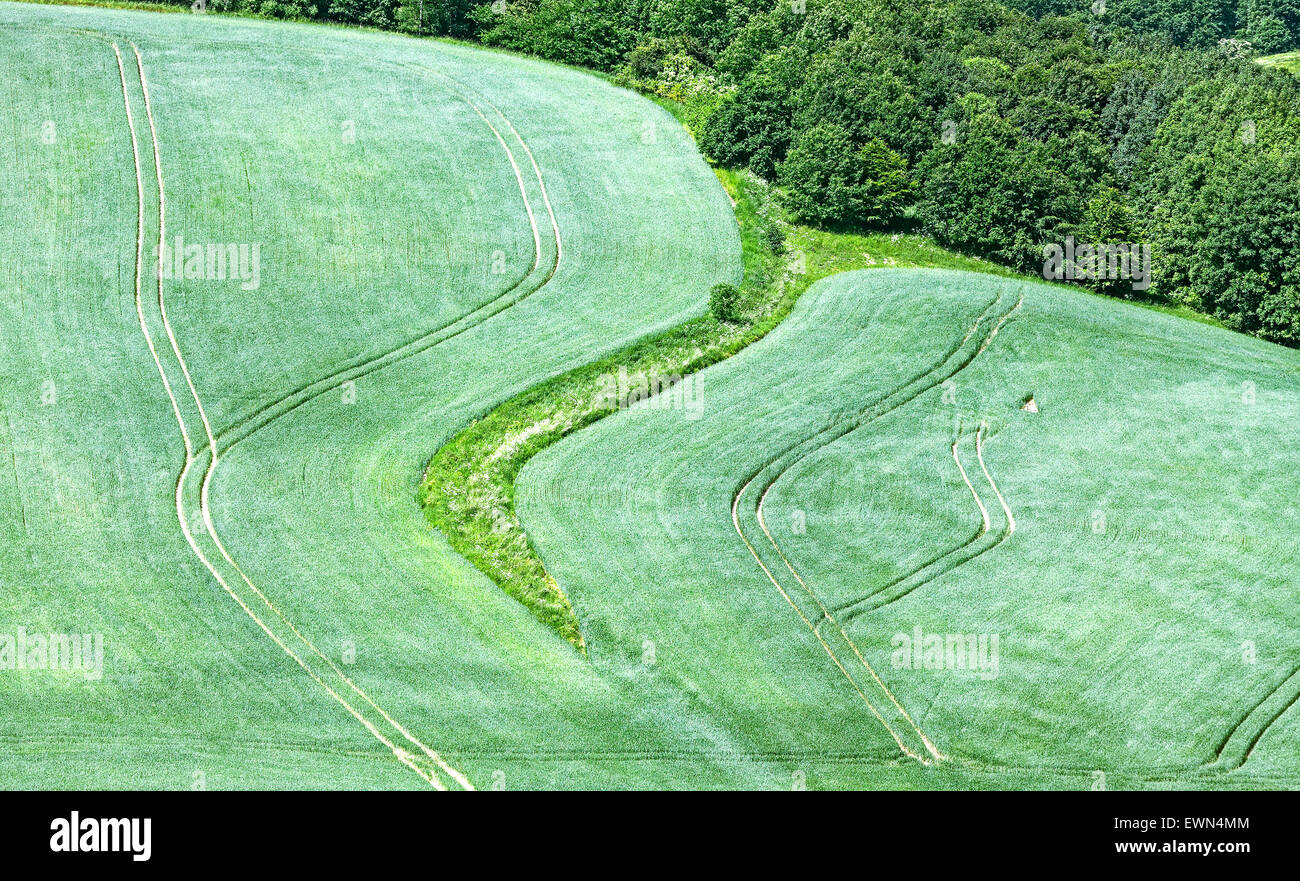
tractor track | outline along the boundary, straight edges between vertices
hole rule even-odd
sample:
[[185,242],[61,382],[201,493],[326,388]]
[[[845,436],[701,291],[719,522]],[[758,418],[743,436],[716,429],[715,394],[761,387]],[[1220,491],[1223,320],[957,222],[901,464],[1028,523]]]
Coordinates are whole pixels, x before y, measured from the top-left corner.
[[[420,742],[356,686],[332,660],[322,653],[254,583],[222,543],[212,512],[209,492],[222,457],[242,440],[338,386],[342,382],[357,379],[425,351],[480,324],[542,288],[554,278],[562,259],[562,238],[541,170],[530,148],[504,114],[490,102],[482,99],[509,129],[531,163],[547,212],[554,241],[553,259],[542,280],[526,288],[523,283],[541,266],[542,255],[540,232],[519,162],[502,134],[474,101],[462,93],[457,96],[475,112],[496,138],[511,165],[529,221],[534,247],[533,267],[521,279],[496,298],[401,345],[304,386],[265,406],[223,430],[216,439],[209,434],[209,455],[199,488],[199,508],[205,529],[223,559],[276,616],[349,687],[356,692],[405,739],[420,747],[435,764],[465,789],[473,788],[467,779]],[[193,462],[189,460],[177,484],[178,512]],[[427,69],[411,64],[408,70]]]
[[[1221,740],[1211,760],[1204,766],[1217,771],[1236,771],[1244,766],[1261,740],[1273,726],[1277,722],[1300,702],[1300,665],[1298,665],[1271,690],[1238,719]],[[1264,709],[1278,694],[1284,694],[1289,682],[1295,692],[1275,712]],[[1228,748],[1233,741],[1245,738],[1246,742],[1238,754],[1228,755]],[[1248,721],[1262,711],[1265,718],[1262,725],[1251,728],[1246,728]]]
[[[451,87],[450,91],[475,112],[494,135],[511,164],[531,228],[534,246],[533,266],[516,282],[494,297],[452,320],[425,331],[392,348],[354,360],[326,376],[298,386],[279,398],[268,402],[222,429],[217,435],[218,455],[223,455],[251,435],[303,405],[335,389],[343,382],[354,381],[396,363],[418,355],[439,344],[468,331],[540,290],[554,278],[561,264],[563,252],[562,238],[540,167],[531,149],[500,109],[480,95],[479,99],[499,117],[526,154],[539,188],[550,224],[554,247],[552,259],[541,280],[530,286],[524,284],[542,265],[541,235],[518,161],[502,134],[471,98]],[[465,89],[470,88],[452,77],[422,66],[373,59],[390,67],[432,74]],[[297,51],[311,53],[316,51],[299,47]]]
[[[1003,298],[1001,291],[982,310],[964,336],[931,365],[876,399],[853,416],[836,421],[810,436],[791,445],[754,471],[734,493],[731,506],[733,526],[764,573],[809,628],[837,667],[863,699],[874,716],[888,731],[904,754],[924,764],[941,761],[946,758],[918,726],[848,635],[815,591],[799,576],[772,537],[763,518],[762,503],[772,485],[798,461],[855,429],[896,409],[955,375],[971,363],[987,346],[997,331],[1020,303],[1003,314],[974,352],[960,359],[955,367],[946,373],[941,372],[969,342]],[[780,464],[776,474],[767,481],[753,513],[775,551],[821,612],[815,624],[780,582],[749,539],[741,525],[739,513],[743,499],[750,486],[766,472]],[[899,716],[915,734],[921,744],[921,750],[911,748],[871,701],[821,633],[821,624],[828,620],[836,624],[837,631]],[[801,453],[793,461],[785,461],[792,453]]]
[[[961,477],[971,494],[980,512],[981,522],[970,538],[955,547],[942,551],[881,587],[874,589],[862,597],[839,604],[831,609],[836,615],[842,614],[858,604],[927,570],[955,554],[973,545],[986,535],[992,527],[991,519],[987,508],[975,487],[961,461],[958,448],[961,442],[969,435],[963,432],[950,446],[950,452]],[[845,619],[850,620],[852,615]]]
[[[890,605],[915,591],[998,547],[1013,535],[1016,527],[1014,516],[988,470],[982,454],[982,443],[987,431],[987,425],[981,425],[975,433],[977,460],[988,484],[993,490],[1002,508],[1005,521],[995,540],[972,553],[961,556],[952,565],[941,567],[916,583],[873,603],[872,599],[880,596],[900,584],[956,555],[960,555],[983,538],[990,528],[987,509],[973,488],[962,467],[962,476],[975,496],[984,520],[984,525],[975,537],[939,555],[924,565],[856,599],[849,601],[836,608],[836,612],[842,614],[846,623],[860,616]],[[956,458],[956,447],[954,443],[954,458]]]
[[[465,789],[473,789],[467,778],[397,722],[331,661],[252,583],[229,555],[216,532],[206,502],[206,479],[204,485],[203,520],[206,534],[224,558],[273,613],[310,652],[325,662],[337,677],[388,724],[393,731],[417,750],[415,754],[395,742],[395,738],[354,706],[288,643],[292,641],[280,635],[247,604],[200,546],[185,516],[184,492],[187,477],[199,457],[175,390],[144,315],[144,177],[139,138],[124,61],[119,45],[108,34],[79,32],[108,44],[114,52],[122,89],[123,103],[131,139],[137,191],[137,223],[135,279],[135,299],[142,332],[161,377],[179,427],[185,449],[186,462],[175,484],[176,513],[181,531],[194,554],[226,592],[257,625],[268,636],[324,690],[404,764],[435,789],[448,789],[439,771]],[[201,421],[212,462],[218,461],[216,440],[166,312],[164,280],[159,276],[157,298],[158,316]],[[165,192],[156,127],[142,55],[137,47],[131,43],[140,93],[148,122],[158,194],[158,242],[165,241]]]

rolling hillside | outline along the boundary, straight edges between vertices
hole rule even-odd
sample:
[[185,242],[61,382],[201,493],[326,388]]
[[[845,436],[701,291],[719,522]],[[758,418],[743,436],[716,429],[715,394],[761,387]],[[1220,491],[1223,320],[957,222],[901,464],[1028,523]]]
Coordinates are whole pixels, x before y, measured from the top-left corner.
[[[13,628],[105,634],[104,678],[53,684],[34,674],[1,677],[5,785],[189,787],[196,771],[212,786],[426,786],[425,777],[490,785],[499,770],[510,785],[562,783],[562,765],[515,760],[552,744],[570,752],[676,736],[636,727],[641,706],[619,694],[558,639],[444,545],[412,501],[422,463],[443,438],[503,397],[604,350],[700,311],[709,285],[738,273],[739,247],[727,200],[677,124],[651,104],[588,76],[495,54],[374,35],[200,17],[3,5],[0,18],[7,62],[5,143],[4,221],[17,246],[4,259],[4,375],[3,618]],[[262,267],[255,291],[235,279],[156,279],[151,264],[160,231],[165,242],[259,244]],[[585,782],[626,781],[617,767]],[[424,751],[453,754],[450,773]]]
[[[380,33],[228,18],[0,3],[0,225],[9,244],[0,260],[0,788],[350,788],[355,789],[1064,787],[1119,787],[1300,785],[1295,749],[1300,670],[1295,614],[1297,352],[1210,326],[1055,286],[970,271],[876,268],[818,280],[773,331],[670,393],[600,420],[533,457],[511,485],[520,520],[556,587],[551,609],[520,604],[451,546],[421,511],[421,479],[434,452],[504,401],[704,315],[711,286],[742,281],[742,241],[732,204],[684,127],[656,104],[581,71],[482,49]],[[4,640],[22,634],[101,636],[102,670],[5,668]],[[866,264],[890,239],[846,236],[807,259],[815,274]],[[979,670],[929,668],[925,637],[970,636]],[[557,608],[581,627],[584,655],[547,618]],[[789,245],[814,250],[826,235],[803,229]],[[530,440],[522,432],[502,441],[500,459]]]
[[[1085,786],[1094,771],[1105,771],[1112,785],[1295,785],[1293,706],[1300,689],[1292,599],[1297,563],[1290,538],[1300,526],[1294,486],[1295,452],[1282,428],[1300,417],[1297,353],[1205,326],[1060,288],[941,270],[875,270],[837,275],[816,285],[772,336],[699,377],[700,419],[673,410],[631,409],[542,453],[520,475],[519,507],[533,541],[593,632],[592,646],[628,647],[653,639],[663,669],[722,701],[742,727],[783,718],[787,736],[847,757],[862,749],[893,751],[932,765],[936,775],[1004,775],[1004,782]],[[928,667],[895,639],[923,634],[998,639],[977,670]]]

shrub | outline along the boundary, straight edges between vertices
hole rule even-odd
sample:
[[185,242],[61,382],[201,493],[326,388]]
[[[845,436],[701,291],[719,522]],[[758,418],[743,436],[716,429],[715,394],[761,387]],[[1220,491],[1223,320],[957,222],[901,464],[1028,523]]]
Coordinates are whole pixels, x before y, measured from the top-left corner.
[[786,245],[785,233],[778,222],[769,219],[763,222],[760,228],[760,234],[768,250],[774,254],[779,255],[784,253]]
[[720,321],[733,324],[739,322],[739,307],[740,291],[735,285],[724,283],[714,285],[710,292],[709,299],[710,312]]

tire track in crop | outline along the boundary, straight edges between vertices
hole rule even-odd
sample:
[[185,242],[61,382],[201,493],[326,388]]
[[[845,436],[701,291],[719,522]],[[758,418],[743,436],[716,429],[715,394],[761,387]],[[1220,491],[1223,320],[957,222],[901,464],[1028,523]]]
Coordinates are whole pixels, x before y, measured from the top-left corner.
[[[935,761],[947,759],[937,748],[867,661],[858,646],[845,629],[848,619],[837,620],[834,613],[798,572],[767,526],[763,510],[766,499],[773,486],[799,462],[848,434],[904,406],[926,392],[951,379],[964,370],[987,349],[1011,315],[1023,304],[1023,292],[1015,304],[998,319],[974,353],[958,363],[956,368],[945,375],[934,377],[928,385],[904,395],[903,399],[882,408],[868,408],[839,433],[818,442],[813,448],[804,450],[772,476],[760,495],[755,510],[757,521],[772,547],[786,567],[823,612],[815,628],[828,621],[834,625],[840,636],[889,698],[900,715],[913,729]],[[960,351],[987,314],[987,308],[955,350]],[[986,522],[989,513],[971,486],[983,518]],[[1001,502],[1001,496],[985,468],[985,475]],[[977,453],[983,466],[979,432],[976,436]],[[957,458],[959,469],[966,480],[965,471]],[[1003,500],[1003,507],[1010,519],[1010,512]],[[1003,298],[1000,290],[996,302]],[[863,416],[872,410],[871,416]]]
[[992,527],[991,519],[988,510],[969,477],[960,459],[959,444],[970,435],[962,434],[951,446],[951,455],[965,484],[972,495],[980,513],[981,523],[972,536],[954,547],[946,549],[931,557],[921,564],[881,586],[874,588],[866,594],[839,604],[832,608],[836,615],[850,612],[845,622],[853,617],[852,610],[869,599],[932,568],[945,560],[975,544],[987,534]]
[[[359,721],[403,763],[436,788],[446,788],[436,775],[419,767],[409,753],[397,746],[332,688],[257,615],[229,585],[198,546],[184,515],[181,491],[182,481],[178,480],[176,493],[177,515],[182,531],[191,548],[227,592],[260,627],[333,698]],[[150,124],[158,186],[159,242],[163,241],[165,234],[165,200],[156,135],[139,49],[132,45],[137,61],[137,73]],[[133,152],[136,158],[137,188],[141,208],[143,204],[143,177],[140,173],[139,155],[134,121],[119,48],[114,42],[113,46],[122,79],[124,100],[131,129]],[[141,285],[143,237],[142,224],[138,224],[136,286],[138,297]],[[173,334],[169,335],[177,361],[192,390],[193,386]],[[163,283],[160,277],[158,291],[158,305],[165,324],[165,301]],[[197,393],[193,393],[193,398],[202,418],[211,444],[211,433]],[[177,408],[176,413],[183,438],[189,439],[186,425]],[[195,460],[187,443],[186,472]],[[141,324],[151,350],[155,351],[147,325]],[[171,385],[163,371],[164,384],[170,392]]]
[[[964,336],[936,362],[859,411],[856,416],[833,423],[811,436],[791,445],[759,468],[736,490],[731,505],[733,526],[764,573],[809,628],[836,665],[906,755],[924,764],[942,761],[945,757],[915,722],[848,635],[818,595],[799,575],[773,538],[765,523],[762,506],[768,492],[778,479],[799,461],[855,429],[895,410],[963,370],[985,349],[1002,325],[1019,306],[1023,298],[1000,318],[974,352],[962,358],[946,373],[942,372],[970,341],[1003,297],[1000,291],[984,308]],[[763,474],[774,468],[778,469],[765,485],[755,509],[755,517],[775,551],[820,611],[815,625],[809,614],[802,609],[765,562],[741,526],[739,511],[746,492]],[[862,689],[821,633],[821,624],[828,620],[835,624],[840,636],[897,713],[919,740],[923,749],[918,751],[907,745],[898,731],[885,720],[880,711]],[[782,464],[793,453],[799,454]]]
[[[905,744],[896,730],[887,722],[861,688],[820,633],[820,621],[815,625],[770,570],[741,528],[738,512],[740,503],[748,487],[769,467],[804,443],[806,439],[787,448],[752,474],[732,498],[732,515],[733,525],[743,541],[768,578],[811,630],[818,641],[866,704],[873,715],[887,730],[904,754],[924,764],[928,764],[929,760],[918,754]],[[1000,295],[984,307],[965,336],[950,348],[938,362],[916,374],[892,392],[878,399],[876,403],[886,400],[894,393],[919,381],[938,369],[955,355],[970,338],[988,313],[1000,299]],[[863,660],[864,665],[875,680],[883,688],[883,683],[872,668]],[[894,701],[905,718],[906,712]],[[820,434],[830,430],[834,426],[827,426]]]
[[[512,761],[570,763],[613,762],[778,764],[782,765],[816,763],[883,768],[900,767],[893,751],[829,750],[804,749],[732,750],[633,748],[556,748],[539,750],[522,747],[499,746],[465,750],[463,755],[481,761]],[[279,751],[331,757],[378,760],[373,752],[331,747],[314,742],[249,740],[192,736],[177,738],[127,736],[107,737],[95,730],[84,735],[0,735],[0,742],[12,750],[73,751],[99,746],[165,748],[184,742],[191,750],[221,747]],[[1066,765],[1021,765],[960,759],[942,768],[977,774],[1027,773],[1069,779],[1082,778],[1089,783],[1098,768]],[[1113,765],[1106,774],[1143,783],[1212,783],[1222,779],[1203,770],[1171,765],[1154,765],[1131,768]],[[1248,774],[1249,781],[1290,787],[1300,785],[1300,776],[1280,774]]]
[[929,764],[928,760],[914,752],[887,721],[858,684],[814,625],[763,561],[741,527],[738,516],[737,503],[740,499],[738,494],[733,500],[732,509],[733,526],[767,577],[809,628],[837,667],[861,697],[872,714],[890,734],[903,754],[924,764]]
[[[836,612],[844,615],[845,623],[895,602],[928,584],[1000,546],[1014,534],[1016,526],[1014,516],[988,470],[982,454],[983,439],[987,432],[987,424],[983,422],[975,432],[975,444],[977,459],[986,481],[994,492],[1002,509],[1004,520],[996,540],[972,553],[962,556],[950,565],[942,566],[921,580],[893,594],[887,594],[890,589],[907,582],[916,576],[967,550],[985,536],[990,528],[988,511],[971,484],[963,467],[962,476],[975,496],[983,518],[983,525],[975,537],[948,550],[902,576],[836,608]],[[954,457],[956,460],[956,444],[954,444]],[[871,601],[882,596],[878,602]]]
[[[752,475],[732,499],[733,523],[752,554],[786,599],[797,611],[841,671],[863,698],[877,719],[881,721],[906,755],[928,765],[931,761],[904,745],[900,736],[882,717],[845,668],[821,634],[819,625],[830,617],[824,605],[816,595],[785,560],[787,567],[819,606],[822,614],[815,625],[794,602],[785,588],[781,586],[745,535],[740,527],[737,513],[741,499],[751,483],[767,469],[774,466],[791,452],[835,429],[836,425],[832,424],[811,437],[792,445]],[[878,406],[939,370],[959,352],[974,334],[989,312],[1002,299],[1000,293],[982,311],[965,335],[945,353],[941,359],[930,367],[918,373],[897,388],[878,399],[868,409]],[[910,717],[876,672],[842,629],[838,628],[843,638],[850,643],[851,649],[903,719],[914,729],[928,753],[936,759],[940,758],[938,751]],[[762,517],[761,504],[756,510],[760,525],[770,537]],[[831,443],[836,438],[831,438],[824,443]]]
[[[169,379],[143,311],[144,176],[139,156],[138,136],[120,47],[107,34],[85,29],[51,29],[56,33],[74,33],[99,40],[112,47],[118,67],[132,148],[137,188],[137,230],[135,280],[135,299],[142,332],[159,372],[173,409],[185,448],[186,462],[176,486],[176,511],[181,530],[190,548],[223,588],[263,631],[375,737],[391,750],[396,758],[436,789],[447,788],[435,772],[419,767],[416,756],[394,743],[332,687],[266,624],[232,588],[199,546],[185,516],[182,495],[183,479],[196,460],[190,433],[173,389],[178,383]],[[136,76],[148,118],[154,152],[158,200],[159,244],[165,239],[165,203],[156,133],[143,66],[138,47],[131,43],[136,59]],[[335,667],[340,677],[415,746],[419,747],[433,763],[466,788],[473,788],[464,777],[444,762],[438,755],[399,726],[363,692]],[[192,383],[174,335],[168,333],[178,365],[191,390],[193,399],[211,445],[213,440],[205,412]],[[159,277],[157,305],[162,323],[167,329],[163,280]],[[314,652],[330,662],[281,615],[282,620]]]
[[[131,137],[137,192],[137,236],[136,241],[135,296],[142,332],[153,357],[172,405],[186,450],[186,464],[176,485],[176,512],[182,533],[193,552],[227,593],[266,634],[324,690],[404,764],[434,788],[447,789],[435,770],[420,766],[423,760],[397,744],[332,686],[279,634],[266,623],[233,588],[199,545],[186,519],[183,498],[184,479],[196,460],[188,428],[169,378],[144,315],[143,281],[144,273],[144,176],[140,159],[139,140],[125,67],[119,45],[105,35],[94,35],[111,46],[118,66],[125,112]],[[154,117],[141,55],[138,48],[132,43],[140,92],[149,122],[158,191],[158,226],[160,244],[165,238],[165,194]],[[430,762],[466,789],[472,788],[467,779],[443,760],[439,755],[400,726],[358,687],[334,667],[340,678],[409,742],[421,750]],[[215,451],[215,443],[206,414],[167,318],[163,279],[158,275],[158,316],[167,332],[177,366],[185,378],[208,439],[209,448]],[[280,618],[306,646],[333,666],[284,616]],[[212,532],[212,539],[220,547],[219,539]],[[254,588],[266,603],[270,602]]]
[[[553,244],[553,255],[543,277],[534,285],[524,284],[540,269],[542,258],[541,234],[518,160],[500,131],[469,96],[453,88],[449,90],[474,111],[493,133],[511,165],[529,222],[534,245],[534,264],[520,279],[497,296],[450,321],[445,322],[387,350],[352,361],[328,375],[301,385],[223,428],[217,435],[220,455],[224,455],[238,443],[301,406],[335,389],[344,382],[356,380],[400,361],[410,358],[475,327],[540,290],[554,278],[562,262],[563,252],[562,237],[541,169],[530,147],[496,105],[479,95],[480,99],[507,127],[528,158],[547,213]],[[459,80],[428,68],[375,59],[389,66],[431,73],[467,89]]]
[[[860,412],[859,416],[823,438],[814,437],[815,441],[811,448],[804,449],[771,477],[760,495],[755,512],[759,524],[772,547],[790,572],[814,601],[822,613],[817,625],[818,630],[827,620],[836,625],[841,637],[888,697],[898,712],[916,732],[930,754],[938,761],[944,758],[868,663],[857,646],[818,595],[799,574],[767,526],[763,510],[766,499],[773,486],[799,462],[854,430],[883,417],[958,374],[986,350],[1003,325],[1023,302],[1023,295],[1015,305],[1000,317],[974,353],[957,364],[956,368],[943,375],[933,376],[953,355],[920,376],[929,380],[919,388],[910,390],[906,384],[880,400],[876,405]],[[963,338],[950,352],[955,353],[961,350],[982,323],[990,308],[1002,299],[1002,290]],[[902,399],[889,404],[890,398],[902,393]]]
[[[471,329],[544,287],[558,272],[563,252],[562,238],[541,170],[530,148],[515,128],[494,104],[480,97],[509,129],[527,155],[534,172],[547,212],[554,241],[553,259],[541,281],[519,293],[521,286],[541,265],[542,253],[539,228],[517,158],[499,130],[470,98],[461,94],[462,99],[492,131],[510,162],[529,221],[534,243],[534,266],[521,280],[496,299],[414,340],[372,358],[364,363],[317,381],[263,408],[224,430],[210,442],[206,466],[199,486],[198,506],[206,531],[223,559],[274,614],[281,618],[297,637],[332,668],[336,674],[378,712],[404,737],[420,746],[441,768],[466,789],[473,788],[465,778],[417,740],[360,690],[331,659],[314,646],[265,594],[239,565],[222,542],[212,515],[210,489],[221,460],[235,445],[301,406],[338,387],[340,382],[357,379],[418,354]],[[183,494],[193,461],[187,463],[180,479],[178,495]]]
[[[211,463],[203,481],[200,499],[200,511],[207,534],[222,556],[236,571],[248,586],[309,650],[325,662],[341,680],[408,742],[421,750],[428,759],[464,789],[473,789],[467,778],[449,764],[437,753],[400,725],[301,632],[240,569],[221,542],[208,506],[208,484],[219,460],[216,441],[206,414],[167,318],[165,303],[163,274],[158,272],[158,303],[162,319],[178,363],[184,375],[205,430]],[[155,121],[141,53],[136,45],[132,44],[153,147],[158,187],[159,254],[165,240],[165,193]],[[434,771],[424,773],[409,752],[380,735],[376,727],[347,704],[312,671],[308,672],[347,708],[404,763],[437,788],[445,788]],[[196,459],[190,456],[177,482],[176,496],[178,517],[188,539],[190,535],[184,512],[183,498],[186,478]],[[290,650],[291,655],[307,670],[307,665]],[[277,637],[276,642],[289,651]],[[535,241],[538,230],[533,226]]]
[[[415,739],[367,696],[325,655],[312,644],[241,568],[220,539],[211,510],[210,489],[221,460],[235,445],[280,418],[337,387],[342,382],[357,379],[427,350],[474,327],[544,287],[557,274],[563,255],[562,237],[541,169],[531,149],[506,116],[491,102],[478,96],[501,120],[527,155],[545,206],[554,242],[553,258],[543,278],[531,288],[521,287],[541,265],[542,253],[540,232],[518,160],[500,131],[473,100],[462,93],[460,97],[491,130],[508,158],[516,179],[528,218],[534,244],[534,265],[517,283],[493,300],[404,344],[306,385],[267,405],[223,430],[217,438],[210,440],[207,462],[199,488],[198,507],[206,530],[221,556],[266,606],[288,626],[298,638],[331,667],[338,676],[409,740],[417,744],[446,772],[465,788],[472,788],[467,780],[448,766],[434,753]],[[190,460],[182,473],[178,486],[178,509],[192,465]],[[407,68],[435,72],[417,65],[399,65]]]
[[[557,274],[563,255],[562,238],[540,167],[530,147],[500,109],[476,90],[453,76],[418,64],[396,62],[381,58],[369,58],[372,62],[392,68],[433,75],[454,85],[445,88],[474,111],[493,133],[512,167],[532,232],[534,256],[531,268],[503,291],[459,316],[422,332],[391,348],[354,358],[327,375],[300,385],[240,417],[217,432],[216,437],[221,455],[269,424],[301,406],[339,387],[342,383],[355,380],[414,356],[467,331],[541,290]],[[541,234],[518,160],[500,132],[468,95],[471,91],[489,108],[509,130],[525,153],[532,168],[548,217],[554,249],[544,277],[532,287],[524,284],[540,269],[542,258]],[[264,52],[268,47],[338,60],[341,56],[327,50],[293,45],[223,40],[219,44]]]
[[[469,330],[540,290],[553,279],[561,264],[563,253],[562,237],[541,169],[531,149],[506,116],[491,101],[479,96],[509,130],[528,158],[544,203],[554,244],[553,257],[543,277],[536,285],[524,288],[524,284],[540,267],[542,259],[541,235],[518,160],[500,131],[471,98],[462,93],[457,96],[474,111],[493,133],[510,162],[529,221],[534,243],[533,267],[517,282],[496,298],[459,317],[394,348],[305,385],[266,405],[222,430],[210,450],[199,488],[199,508],[206,526],[217,540],[222,555],[252,589],[257,588],[219,541],[211,513],[210,488],[222,458],[238,444],[272,423],[347,381],[353,381],[423,352]],[[419,65],[402,65],[386,62],[393,66],[428,72],[463,86],[458,80]]]
[[[1241,769],[1250,758],[1258,744],[1272,727],[1277,722],[1300,702],[1300,666],[1296,666],[1276,687],[1271,690],[1235,723],[1221,741],[1215,751],[1214,758],[1206,763],[1206,767],[1220,771],[1235,771]],[[1280,707],[1274,708],[1286,693],[1289,685],[1292,693],[1290,699],[1281,701]]]
[[[458,317],[393,348],[344,367],[323,378],[304,384],[223,429],[210,444],[206,454],[201,452],[194,458],[207,460],[198,489],[197,507],[206,531],[220,555],[249,589],[349,686],[356,691],[408,740],[415,739],[367,697],[328,656],[319,651],[242,569],[221,540],[212,512],[211,487],[223,456],[258,431],[348,381],[353,381],[419,354],[473,328],[545,287],[558,272],[563,256],[563,240],[541,169],[531,148],[497,106],[478,93],[478,97],[508,129],[528,158],[546,211],[553,242],[552,257],[543,277],[533,285],[524,286],[542,264],[541,234],[520,163],[500,130],[468,95],[454,87],[449,90],[473,110],[494,135],[510,163],[529,222],[533,240],[534,259],[532,267],[518,281],[495,298]],[[380,63],[436,75],[470,92],[469,87],[454,78],[420,65],[402,65],[380,59]],[[194,461],[188,461],[179,481],[178,495],[186,494]],[[468,789],[469,782],[451,769],[443,768]],[[441,761],[424,746],[424,752]]]
[[[866,660],[856,643],[848,634],[844,627],[848,620],[837,621],[835,615],[805,581],[781,548],[767,525],[763,509],[768,494],[777,481],[800,461],[834,442],[839,438],[831,438],[813,450],[806,451],[775,475],[763,491],[756,506],[757,520],[773,548],[791,574],[814,600],[822,611],[823,616],[818,622],[817,627],[828,621],[835,625],[841,637],[859,660],[871,673],[894,704],[900,714],[915,730],[929,752],[938,760],[944,759],[922,729],[910,716]],[[1018,302],[994,327],[973,357],[943,379],[937,381],[929,388],[933,388],[959,373],[984,351],[1007,318],[1020,306]],[[863,426],[904,405],[926,391],[922,390],[866,421]],[[976,494],[976,499],[983,517],[987,518],[987,510]],[[846,434],[863,425],[859,425],[849,429]],[[958,459],[959,469],[965,474]],[[977,449],[979,441],[977,434]]]
[[[963,433],[951,444],[950,451],[953,459],[963,481],[971,493],[980,513],[981,523],[972,536],[955,548],[943,551],[931,557],[923,563],[880,588],[875,589],[866,595],[868,597],[894,586],[928,569],[957,552],[971,546],[985,536],[992,526],[988,509],[976,490],[959,456],[959,445],[970,433]],[[832,610],[837,616],[863,600],[865,597],[836,605]]]

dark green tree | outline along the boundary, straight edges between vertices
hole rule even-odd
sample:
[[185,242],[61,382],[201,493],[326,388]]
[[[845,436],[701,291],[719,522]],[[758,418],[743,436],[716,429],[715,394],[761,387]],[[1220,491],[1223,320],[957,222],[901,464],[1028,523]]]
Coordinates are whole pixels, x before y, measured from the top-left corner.
[[844,128],[826,122],[801,133],[779,170],[780,183],[787,188],[787,204],[796,218],[816,224],[847,224],[874,227],[885,226],[898,217],[906,206],[910,190],[906,164],[902,157],[876,139],[859,146]]

